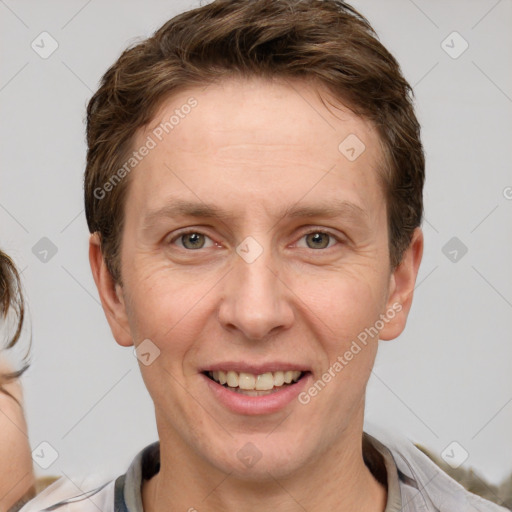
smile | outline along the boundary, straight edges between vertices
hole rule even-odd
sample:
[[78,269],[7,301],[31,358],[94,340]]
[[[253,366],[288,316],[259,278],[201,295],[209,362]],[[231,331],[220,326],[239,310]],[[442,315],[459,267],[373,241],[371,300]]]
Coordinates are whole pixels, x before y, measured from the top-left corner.
[[211,379],[232,391],[249,396],[260,396],[276,392],[288,386],[297,382],[302,377],[303,372],[295,370],[268,372],[256,375],[252,373],[220,370],[206,372],[206,375]]
[[225,361],[215,363],[200,369],[200,375],[210,397],[218,404],[234,413],[248,416],[272,414],[289,407],[296,403],[297,397],[312,381],[312,372],[308,366],[300,363],[281,362],[277,361],[261,363],[260,364],[240,361]]

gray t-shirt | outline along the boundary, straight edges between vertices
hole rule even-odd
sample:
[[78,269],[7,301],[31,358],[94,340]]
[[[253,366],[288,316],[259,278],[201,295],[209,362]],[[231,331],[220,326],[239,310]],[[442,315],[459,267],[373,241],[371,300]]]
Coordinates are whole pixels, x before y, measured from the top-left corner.
[[[363,433],[363,455],[366,464],[376,479],[387,487],[387,500],[385,512],[506,512],[507,510],[467,491],[442,471],[410,442],[404,440],[398,441],[390,439],[385,444],[369,434]],[[22,508],[21,512],[47,511],[68,512],[118,512],[143,512],[141,489],[143,480],[148,480],[158,473],[160,466],[160,455],[159,442],[147,446],[137,455],[124,475],[101,485],[94,481],[94,477],[82,482],[61,478]],[[77,487],[84,491],[77,493]]]

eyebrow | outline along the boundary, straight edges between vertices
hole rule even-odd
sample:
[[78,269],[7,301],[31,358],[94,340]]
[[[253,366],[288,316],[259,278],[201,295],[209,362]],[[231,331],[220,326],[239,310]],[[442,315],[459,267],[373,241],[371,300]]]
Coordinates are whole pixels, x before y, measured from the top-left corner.
[[[189,201],[178,199],[173,199],[171,204],[162,207],[148,212],[145,216],[143,222],[144,229],[148,229],[157,221],[161,218],[193,217],[196,218],[210,218],[220,220],[231,220],[235,217],[226,210],[219,206],[202,202]],[[342,217],[363,222],[369,218],[368,212],[356,204],[345,200],[336,199],[331,201],[327,204],[321,205],[294,204],[275,215],[280,220],[287,218],[309,218],[316,217],[329,218]]]
[[213,218],[222,220],[231,218],[231,215],[223,209],[217,206],[200,202],[187,201],[176,199],[172,199],[172,204],[167,205],[157,209],[149,211],[145,216],[143,222],[144,229],[148,229],[157,221],[161,218],[193,217],[198,218]]
[[368,218],[368,212],[358,205],[354,203],[344,200],[336,199],[324,205],[292,205],[284,211],[282,217],[298,218],[317,217],[333,218],[336,217],[347,217],[360,220]]

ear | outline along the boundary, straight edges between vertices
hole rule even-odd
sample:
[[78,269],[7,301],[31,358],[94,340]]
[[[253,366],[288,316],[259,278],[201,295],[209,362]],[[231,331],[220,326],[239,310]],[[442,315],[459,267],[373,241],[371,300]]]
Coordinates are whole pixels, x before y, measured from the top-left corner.
[[386,313],[383,315],[388,319],[380,333],[379,338],[383,340],[391,340],[399,336],[403,331],[406,325],[407,318],[411,307],[416,280],[423,252],[423,234],[420,228],[416,228],[413,234],[411,242],[404,254],[400,263],[393,272],[390,277],[389,293],[387,303]]
[[115,282],[105,263],[101,249],[99,234],[94,232],[90,237],[89,242],[89,259],[92,272],[104,312],[114,337],[119,345],[126,346],[130,346],[134,344],[131,336],[122,287]]

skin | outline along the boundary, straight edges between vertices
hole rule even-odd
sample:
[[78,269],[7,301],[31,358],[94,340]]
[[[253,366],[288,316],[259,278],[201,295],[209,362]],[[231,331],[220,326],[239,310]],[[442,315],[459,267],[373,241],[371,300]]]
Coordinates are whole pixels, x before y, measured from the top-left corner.
[[[4,393],[0,392],[0,430],[1,434],[0,451],[0,512],[7,511],[27,493],[34,486],[34,478],[30,446],[29,447],[27,427],[22,408],[13,398]],[[3,388],[14,396],[22,404],[22,390],[19,381],[4,383]],[[12,368],[4,361],[0,361],[0,375],[10,372]]]
[[[149,338],[161,352],[150,366],[141,365],[142,375],[154,402],[161,447],[161,471],[143,486],[144,510],[255,511],[385,510],[386,492],[365,466],[361,449],[365,390],[377,350],[376,336],[306,406],[294,400],[278,412],[254,415],[234,413],[214,399],[199,371],[207,365],[226,361],[289,362],[311,369],[310,384],[317,380],[366,328],[371,326],[395,304],[402,308],[381,330],[379,339],[394,339],[404,329],[423,248],[422,233],[418,228],[399,268],[390,268],[385,198],[377,173],[383,158],[376,129],[341,105],[326,106],[319,96],[328,94],[312,83],[231,79],[203,88],[190,89],[168,98],[148,128],[138,134],[134,145],[138,148],[155,127],[193,96],[199,105],[145,157],[130,176],[121,249],[122,285],[113,281],[103,261],[97,234],[90,239],[90,262],[101,300],[116,341],[123,346],[137,345]],[[212,204],[225,210],[223,218],[155,215],[150,214],[181,200]],[[349,203],[334,216],[289,217],[284,209],[294,206],[323,208],[337,201]],[[353,163],[340,153],[337,146],[350,134],[356,134],[367,148]],[[237,254],[236,246],[250,235],[264,250],[254,262],[248,263]],[[263,454],[255,465],[246,468],[236,454],[249,441]],[[205,235],[203,248],[191,249],[184,245],[183,227]],[[306,234],[329,233],[332,237],[320,236],[321,249]]]

